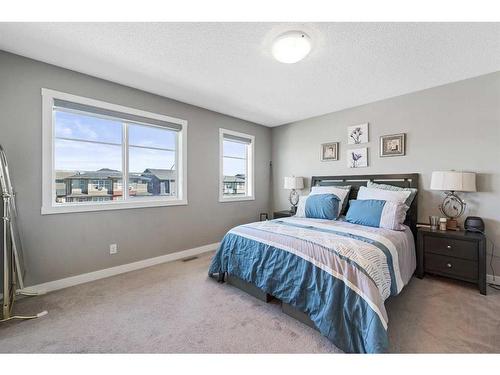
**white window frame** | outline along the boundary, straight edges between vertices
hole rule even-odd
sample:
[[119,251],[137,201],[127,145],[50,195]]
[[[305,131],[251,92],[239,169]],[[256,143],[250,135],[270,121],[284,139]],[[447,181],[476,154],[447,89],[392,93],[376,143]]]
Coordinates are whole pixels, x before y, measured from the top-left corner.
[[[42,88],[41,92],[42,98],[42,202],[41,215],[48,214],[94,211],[166,206],[187,205],[187,132],[188,122],[185,120],[140,110],[106,102],[48,89]],[[55,160],[54,156],[55,142],[55,128],[53,112],[54,99],[58,99],[139,116],[172,123],[179,124],[183,127],[179,132],[176,150],[177,156],[177,197],[150,197],[146,199],[136,198],[132,200],[103,202],[97,204],[93,203],[56,203],[55,198],[56,186],[55,177]],[[122,145],[122,152],[124,163],[128,170],[128,148],[123,146],[128,144],[125,133]],[[128,184],[124,180],[123,185],[124,193]]]
[[[252,135],[221,128],[219,130],[219,202],[227,202],[246,201],[255,200],[255,179],[254,175],[255,155],[255,137]],[[228,196],[223,193],[224,188],[223,177],[223,153],[224,149],[223,144],[225,134],[231,135],[243,138],[250,139],[250,144],[248,147],[247,159],[246,194],[243,196]]]

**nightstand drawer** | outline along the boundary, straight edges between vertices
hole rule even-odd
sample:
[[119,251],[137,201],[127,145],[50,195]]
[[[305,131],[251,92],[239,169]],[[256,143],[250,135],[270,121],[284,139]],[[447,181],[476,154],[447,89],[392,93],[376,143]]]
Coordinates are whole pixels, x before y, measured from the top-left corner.
[[450,238],[438,237],[430,236],[426,236],[424,242],[426,252],[448,256],[475,261],[478,259],[477,243],[475,242],[468,241]]
[[425,263],[425,268],[429,273],[435,272],[435,273],[448,275],[471,281],[477,280],[478,276],[478,267],[477,262],[446,256],[429,253],[426,253],[424,261]]

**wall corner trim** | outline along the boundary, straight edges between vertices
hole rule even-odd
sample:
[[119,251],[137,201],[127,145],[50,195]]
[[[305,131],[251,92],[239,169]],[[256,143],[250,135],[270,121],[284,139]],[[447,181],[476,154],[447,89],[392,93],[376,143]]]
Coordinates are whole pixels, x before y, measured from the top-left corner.
[[497,274],[494,280],[493,275],[489,274],[486,275],[486,280],[487,284],[499,285],[500,287],[500,276],[498,275]]
[[65,278],[31,286],[26,287],[23,291],[30,292],[45,293],[54,291],[85,283],[125,273],[145,268],[164,263],[174,261],[212,251],[217,250],[220,243],[214,243],[198,247],[138,261],[104,269]]

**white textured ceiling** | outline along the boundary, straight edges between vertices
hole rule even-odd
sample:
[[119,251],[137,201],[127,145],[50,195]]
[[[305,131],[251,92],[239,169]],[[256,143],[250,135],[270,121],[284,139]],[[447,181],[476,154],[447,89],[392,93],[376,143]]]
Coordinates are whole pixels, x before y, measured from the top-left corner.
[[[196,23],[0,23],[0,49],[8,51],[213,110],[268,126],[275,126],[371,102],[500,70],[500,23]],[[274,60],[270,54],[271,44],[275,37],[283,32],[297,29],[307,32],[313,40],[312,52],[297,64],[283,64]]]

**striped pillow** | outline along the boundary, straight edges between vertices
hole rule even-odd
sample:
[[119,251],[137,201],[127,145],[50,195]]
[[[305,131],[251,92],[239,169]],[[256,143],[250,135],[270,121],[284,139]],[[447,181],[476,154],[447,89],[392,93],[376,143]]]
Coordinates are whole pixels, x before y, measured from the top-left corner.
[[392,185],[375,183],[371,181],[367,181],[367,187],[370,188],[374,188],[383,190],[398,191],[409,191],[410,193],[405,202],[405,204],[409,207],[410,207],[416,195],[417,195],[418,189],[414,188],[405,188],[397,186]]
[[350,204],[346,217],[346,221],[351,223],[374,227],[378,227],[395,230],[404,230],[405,228],[403,224],[406,216],[406,212],[408,208],[405,204],[393,201],[377,200],[351,200],[349,204]]

